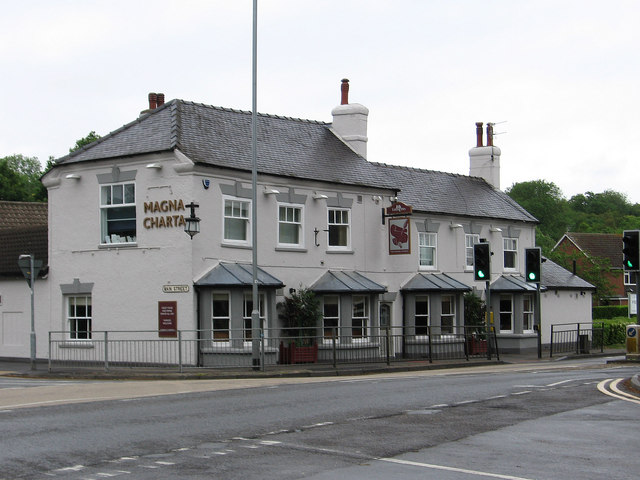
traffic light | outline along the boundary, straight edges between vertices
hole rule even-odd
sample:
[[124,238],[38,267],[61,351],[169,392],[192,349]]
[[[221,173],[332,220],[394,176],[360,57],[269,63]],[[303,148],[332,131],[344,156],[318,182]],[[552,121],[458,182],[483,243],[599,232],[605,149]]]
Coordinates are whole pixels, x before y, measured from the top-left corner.
[[477,281],[490,281],[490,248],[489,243],[478,243],[474,245],[474,279]]
[[639,251],[640,247],[639,242],[639,237],[640,231],[637,230],[623,231],[623,267],[625,271],[636,271],[640,270],[640,258]]
[[539,283],[541,278],[541,250],[539,246],[534,248],[525,248],[525,280],[528,282]]

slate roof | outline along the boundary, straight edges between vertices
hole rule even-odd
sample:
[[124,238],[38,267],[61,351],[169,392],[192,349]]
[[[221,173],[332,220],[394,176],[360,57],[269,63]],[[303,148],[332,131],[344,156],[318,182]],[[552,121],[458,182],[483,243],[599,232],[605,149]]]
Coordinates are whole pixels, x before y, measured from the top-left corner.
[[611,267],[623,269],[622,259],[623,261],[622,249],[623,247],[622,234],[587,233],[567,232],[554,248],[555,249],[562,243],[565,238],[575,245],[578,249],[589,257],[594,257],[603,258],[609,260]]
[[310,290],[317,293],[385,293],[387,288],[371,280],[360,273],[355,271],[332,271],[330,270],[325,273],[315,282],[311,285]]
[[541,264],[541,276],[543,285],[548,289],[570,289],[595,290],[595,286],[584,280],[576,275],[550,260],[546,258],[546,261]]
[[496,291],[497,292],[535,292],[537,289],[535,284],[526,282],[524,277],[517,275],[501,275],[496,281],[492,283],[490,287],[492,292]]
[[462,283],[443,273],[442,274],[430,273],[418,273],[407,282],[401,289],[403,291],[426,291],[453,292],[470,291],[472,288]]
[[[402,201],[413,206],[415,211],[437,214],[449,214],[533,222],[538,221],[509,197],[480,178],[369,162],[357,154],[334,134],[329,123],[269,115],[258,114],[258,171],[265,174],[349,185],[365,186],[400,191],[398,197]],[[58,160],[56,165],[63,165],[166,151],[179,150],[196,163],[251,172],[251,113],[179,100],[171,100],[160,107],[88,145]]]
[[34,254],[36,259],[43,260],[43,266],[40,275],[46,275],[48,268],[48,207],[46,203],[32,202],[16,202],[0,201],[0,277],[23,277],[22,273],[18,265],[18,257],[23,254]]
[[[195,283],[196,286],[233,287],[251,287],[253,284],[253,278],[252,265],[248,264],[232,263],[220,263],[214,267]],[[280,288],[284,286],[283,282],[258,267],[257,276],[258,286],[266,288]]]

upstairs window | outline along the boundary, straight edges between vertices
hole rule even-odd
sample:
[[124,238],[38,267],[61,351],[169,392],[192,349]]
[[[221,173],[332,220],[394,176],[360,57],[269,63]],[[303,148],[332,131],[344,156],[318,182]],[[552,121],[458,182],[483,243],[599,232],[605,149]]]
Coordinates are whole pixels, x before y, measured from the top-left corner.
[[419,232],[419,254],[420,258],[419,261],[420,267],[429,268],[436,268],[437,237],[436,233],[431,233]]
[[503,238],[504,264],[504,270],[517,270],[517,239],[511,238]]
[[136,243],[136,217],[135,194],[135,183],[120,183],[120,184],[101,185],[100,213],[101,211],[101,243],[107,244],[120,243]]
[[224,215],[223,241],[244,244],[249,244],[250,221],[250,205],[249,201],[230,199],[225,199],[223,217]]
[[350,209],[328,209],[328,244],[329,248],[342,249],[348,249],[350,246]]
[[474,266],[474,245],[479,243],[479,235],[475,234],[465,234],[465,256],[466,260],[465,262],[465,266],[470,269]]
[[301,234],[302,230],[302,208],[297,206],[283,205],[279,205],[278,222],[278,244],[285,246],[293,246],[295,247],[302,246],[302,238]]

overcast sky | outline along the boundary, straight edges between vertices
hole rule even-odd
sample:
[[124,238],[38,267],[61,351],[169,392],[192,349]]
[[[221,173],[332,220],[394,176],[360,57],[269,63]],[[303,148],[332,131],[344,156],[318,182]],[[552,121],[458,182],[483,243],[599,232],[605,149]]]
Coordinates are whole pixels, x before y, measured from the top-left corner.
[[[631,203],[640,203],[640,179],[637,156],[640,152],[640,2],[633,0],[493,0],[258,0],[258,111],[265,113],[331,122],[331,109],[340,102],[340,79],[350,78],[350,101],[369,107],[368,160],[468,175],[468,150],[475,145],[475,122],[496,122],[495,144],[502,149],[502,190],[517,182],[542,179],[556,183],[567,198],[579,193],[612,189],[626,194]],[[164,92],[167,101],[174,98],[245,110],[251,110],[251,60],[252,0],[103,0],[0,0],[0,86],[3,101],[0,110],[0,157],[19,153],[46,161],[49,156],[59,157],[92,130],[103,136],[136,118],[148,106],[147,93]]]

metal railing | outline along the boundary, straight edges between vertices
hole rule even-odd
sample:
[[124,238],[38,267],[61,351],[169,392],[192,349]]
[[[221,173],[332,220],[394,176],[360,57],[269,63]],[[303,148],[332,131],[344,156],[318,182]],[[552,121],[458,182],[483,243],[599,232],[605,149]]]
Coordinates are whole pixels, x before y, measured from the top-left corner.
[[599,348],[601,353],[604,351],[604,323],[599,324],[591,323],[568,323],[564,324],[551,324],[550,349],[550,358],[555,354],[565,353],[586,354],[590,353],[592,348],[597,349]]
[[[366,328],[360,326],[347,328],[299,329],[295,332],[267,329],[260,331],[260,365],[262,369],[277,366],[315,363],[335,366],[343,364],[380,363],[423,361],[427,362],[477,358],[499,359],[495,332],[488,333],[485,329],[476,327],[456,327],[443,332],[441,327],[416,327]],[[49,331],[48,368],[88,368],[109,370],[113,368],[146,367],[165,369],[177,369],[181,372],[188,368],[233,368],[254,367],[252,356],[251,329],[232,330],[183,330],[163,332],[153,331],[109,331],[75,332],[76,336],[85,338],[70,338],[71,331]]]

